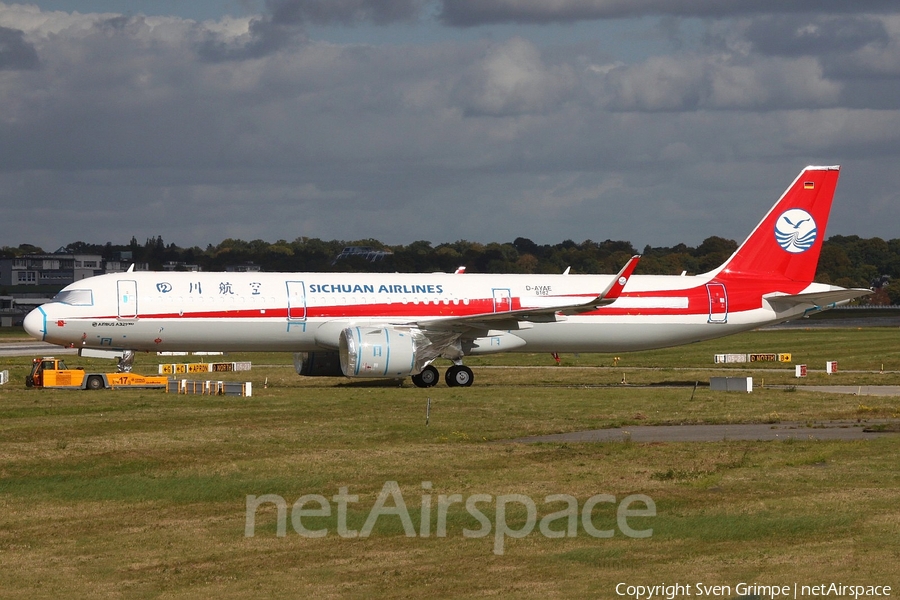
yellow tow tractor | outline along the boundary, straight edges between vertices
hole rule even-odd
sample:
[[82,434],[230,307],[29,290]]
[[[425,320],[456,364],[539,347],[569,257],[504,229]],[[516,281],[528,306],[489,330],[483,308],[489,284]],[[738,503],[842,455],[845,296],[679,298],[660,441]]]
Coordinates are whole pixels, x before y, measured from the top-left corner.
[[34,358],[32,372],[25,379],[26,387],[70,389],[89,389],[93,390],[105,388],[165,388],[168,380],[166,376],[145,376],[127,372],[104,373],[100,372],[87,372],[82,368],[71,369],[67,368],[63,360],[50,357]]

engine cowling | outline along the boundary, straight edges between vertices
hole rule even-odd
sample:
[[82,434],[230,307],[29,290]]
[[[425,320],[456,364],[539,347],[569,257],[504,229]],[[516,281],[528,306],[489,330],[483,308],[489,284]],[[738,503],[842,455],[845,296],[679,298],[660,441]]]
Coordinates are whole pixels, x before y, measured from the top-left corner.
[[339,342],[340,365],[344,375],[348,377],[381,378],[404,377],[418,373],[423,365],[418,365],[419,343],[413,331],[388,328],[362,327],[348,327],[341,331]]
[[324,352],[300,352],[294,354],[294,364],[296,372],[302,376],[310,376],[339,377],[343,375],[341,365],[340,354],[335,351],[328,351]]

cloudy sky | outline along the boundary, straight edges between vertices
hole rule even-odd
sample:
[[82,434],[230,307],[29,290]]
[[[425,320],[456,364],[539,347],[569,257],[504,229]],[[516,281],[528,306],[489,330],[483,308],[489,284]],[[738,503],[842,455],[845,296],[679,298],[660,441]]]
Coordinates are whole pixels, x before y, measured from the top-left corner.
[[805,164],[841,164],[843,173],[827,235],[900,238],[900,4],[895,0],[258,0],[37,0],[28,4],[0,3],[0,246],[31,243],[49,250],[74,241],[125,243],[157,235],[180,246],[215,244],[228,237],[273,241],[303,236],[348,240],[375,238],[387,243],[533,240],[540,243],[624,238],[637,245],[697,244],[711,234],[742,240]]

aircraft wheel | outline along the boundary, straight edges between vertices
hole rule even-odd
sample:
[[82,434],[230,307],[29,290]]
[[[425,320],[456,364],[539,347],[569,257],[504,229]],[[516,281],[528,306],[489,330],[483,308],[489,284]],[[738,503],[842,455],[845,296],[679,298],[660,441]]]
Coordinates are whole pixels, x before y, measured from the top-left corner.
[[453,387],[468,387],[472,385],[474,378],[472,370],[464,365],[456,365],[451,367],[446,371],[445,380],[448,386]]
[[439,379],[439,372],[434,366],[428,365],[419,374],[412,376],[412,380],[416,387],[425,388],[432,387],[436,385]]
[[103,380],[98,376],[90,376],[87,381],[86,388],[92,390],[97,390],[103,388]]

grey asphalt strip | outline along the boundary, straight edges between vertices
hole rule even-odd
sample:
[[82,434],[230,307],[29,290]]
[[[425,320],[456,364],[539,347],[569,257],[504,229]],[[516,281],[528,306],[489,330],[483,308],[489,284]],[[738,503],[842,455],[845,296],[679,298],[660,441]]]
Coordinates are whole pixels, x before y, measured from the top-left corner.
[[796,389],[804,391],[808,391],[830,393],[838,393],[851,394],[861,396],[900,396],[900,386],[839,386],[837,385],[827,386],[797,385]]
[[[860,423],[853,421],[810,423],[800,423],[700,425],[638,426],[584,431],[518,438],[510,441],[520,443],[543,443],[623,442],[627,441],[644,443],[663,442],[703,442],[748,440],[753,441],[786,440],[863,440],[885,435],[895,435],[900,429],[900,422]],[[865,431],[871,427],[893,426],[893,432]]]
[[21,341],[23,342],[0,343],[0,356],[41,356],[68,355],[77,353],[77,350],[73,348],[64,348],[60,346],[38,341]]

